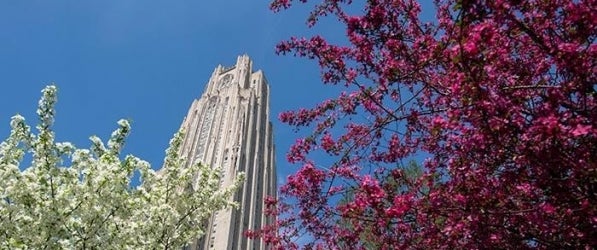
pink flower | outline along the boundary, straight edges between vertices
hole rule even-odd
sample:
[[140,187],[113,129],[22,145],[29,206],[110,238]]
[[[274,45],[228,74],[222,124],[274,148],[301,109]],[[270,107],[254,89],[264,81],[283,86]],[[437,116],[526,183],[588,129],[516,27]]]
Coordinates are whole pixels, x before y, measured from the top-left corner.
[[588,134],[592,131],[592,126],[590,125],[586,125],[578,124],[572,132],[572,135],[576,136],[580,136]]
[[575,52],[579,49],[578,45],[573,43],[562,43],[558,45],[558,49],[564,52],[570,53]]
[[471,41],[472,42],[467,42],[463,47],[464,51],[469,54],[476,54],[478,51],[478,47],[476,43]]
[[541,206],[541,208],[544,212],[548,214],[552,214],[556,212],[555,208],[550,204],[548,203],[543,203]]

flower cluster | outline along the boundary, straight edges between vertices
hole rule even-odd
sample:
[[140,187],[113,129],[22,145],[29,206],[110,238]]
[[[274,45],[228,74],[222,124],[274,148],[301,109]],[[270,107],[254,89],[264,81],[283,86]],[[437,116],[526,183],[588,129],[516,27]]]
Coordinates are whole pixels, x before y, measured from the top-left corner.
[[[279,222],[273,229],[255,233],[277,248],[309,248],[392,249],[411,248],[434,249],[478,249],[497,244],[500,248],[589,249],[597,246],[597,199],[595,195],[597,166],[597,14],[597,2],[593,0],[534,0],[526,1],[436,0],[429,11],[435,11],[436,20],[428,22],[422,20],[422,8],[416,0],[382,0],[364,1],[322,0],[313,8],[308,24],[312,28],[321,17],[332,16],[345,26],[348,44],[334,45],[319,35],[309,38],[292,38],[279,44],[278,52],[317,60],[321,68],[323,83],[335,85],[340,89],[338,97],[313,108],[283,114],[280,119],[292,126],[313,128],[313,135],[297,141],[288,158],[304,164],[281,190],[281,198],[276,203]],[[315,168],[309,153],[321,149],[337,160],[334,165]],[[405,170],[405,160],[426,157],[417,174],[405,174],[394,170]],[[292,1],[274,0],[271,6],[274,11],[290,8]]]
[[[120,153],[131,127],[126,120],[118,121],[119,128],[113,133],[106,146],[95,136],[91,137],[92,149],[78,149],[70,143],[59,143],[54,140],[54,133],[51,129],[54,117],[54,105],[56,101],[56,87],[48,86],[43,91],[38,110],[40,121],[37,134],[32,133],[22,117],[18,115],[12,118],[10,136],[0,144],[0,233],[0,249],[163,249],[180,248],[203,234],[202,222],[215,211],[234,205],[229,199],[242,180],[242,175],[231,187],[221,188],[219,184],[220,170],[196,163],[185,168],[185,159],[178,155],[182,139],[182,132],[177,133],[171,141],[166,153],[165,164],[159,172],[153,171],[148,163],[132,155],[127,155],[121,160]],[[26,153],[31,153],[32,161],[30,166],[22,165]],[[141,175],[141,183],[136,187],[131,183],[135,175]]]

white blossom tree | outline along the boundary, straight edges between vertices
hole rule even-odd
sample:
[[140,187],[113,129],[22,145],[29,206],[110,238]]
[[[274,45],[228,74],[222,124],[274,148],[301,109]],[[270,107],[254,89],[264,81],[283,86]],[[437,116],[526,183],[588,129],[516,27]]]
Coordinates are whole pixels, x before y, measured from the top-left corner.
[[[120,152],[131,127],[126,120],[120,120],[106,147],[99,138],[91,136],[92,145],[90,149],[78,149],[70,143],[55,142],[54,133],[51,129],[54,117],[54,105],[56,101],[56,86],[48,86],[43,90],[37,113],[40,118],[37,134],[32,133],[21,115],[15,115],[11,121],[11,132],[8,138],[0,144],[0,249],[177,249],[203,234],[202,222],[215,211],[236,205],[229,199],[242,180],[242,175],[230,187],[220,188],[220,169],[197,164],[185,168],[185,159],[178,154],[182,138],[181,132],[175,134],[167,150],[163,168],[157,174],[147,162],[129,154],[121,159]],[[141,183],[135,187],[131,183],[134,173],[140,173]],[[32,162],[27,166],[22,166],[25,154],[31,154]]]

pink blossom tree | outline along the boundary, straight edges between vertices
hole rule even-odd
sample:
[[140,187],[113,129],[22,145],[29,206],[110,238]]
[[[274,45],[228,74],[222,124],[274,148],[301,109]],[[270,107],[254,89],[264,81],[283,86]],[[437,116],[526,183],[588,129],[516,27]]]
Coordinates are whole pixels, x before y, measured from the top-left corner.
[[[357,4],[350,0],[321,0],[313,9],[308,19],[308,27],[315,26],[320,18],[335,18],[346,28],[347,44],[331,44],[322,36],[288,39],[277,46],[277,52],[317,60],[321,68],[323,83],[339,88],[338,98],[323,101],[315,107],[282,113],[279,118],[288,125],[313,129],[310,136],[297,140],[288,153],[288,161],[302,165],[281,188],[279,200],[268,199],[269,213],[277,216],[279,222],[247,235],[261,238],[276,248],[337,249],[362,249],[373,246],[380,249],[467,249],[492,248],[589,249],[597,246],[597,25],[597,0],[434,0],[435,22],[423,22],[421,6],[416,0],[369,0]],[[422,163],[423,173],[414,178],[406,178],[402,162],[423,156],[427,159]],[[334,165],[319,165],[310,158],[313,151],[324,151],[336,160]],[[290,8],[292,0],[274,0],[271,6],[274,11]],[[357,7],[364,11],[355,15]]]

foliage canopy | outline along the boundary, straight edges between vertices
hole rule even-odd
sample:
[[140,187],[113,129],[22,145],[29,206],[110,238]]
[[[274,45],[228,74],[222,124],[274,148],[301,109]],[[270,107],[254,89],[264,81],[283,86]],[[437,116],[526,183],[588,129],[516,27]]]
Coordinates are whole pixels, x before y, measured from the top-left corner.
[[[280,119],[291,126],[312,128],[311,136],[297,140],[287,157],[290,162],[303,164],[281,189],[281,200],[269,200],[270,213],[278,215],[278,223],[251,233],[280,248],[366,248],[363,236],[374,235],[379,249],[475,249],[497,246],[501,248],[588,249],[597,246],[597,46],[597,0],[532,0],[528,1],[434,0],[435,22],[422,21],[420,0],[376,0],[357,2],[346,0],[322,0],[317,2],[308,19],[308,27],[315,26],[320,18],[333,17],[346,28],[347,44],[332,44],[322,35],[305,38],[294,37],[277,45],[278,52],[316,60],[321,66],[323,83],[342,89],[337,98],[325,100],[315,107],[281,113]],[[423,173],[406,189],[397,189],[395,184],[406,181],[401,165],[403,161],[420,155],[429,156],[423,164]],[[309,158],[310,152],[321,150],[338,160],[332,166],[320,166]],[[271,6],[274,11],[281,11],[300,1],[274,0]],[[350,202],[336,202],[347,194],[354,195]],[[297,245],[298,238],[309,243]]]
[[[229,199],[242,180],[242,174],[231,187],[220,188],[220,170],[197,163],[185,168],[185,159],[178,154],[182,138],[182,132],[175,134],[166,153],[164,166],[157,174],[148,163],[132,155],[127,155],[121,160],[120,153],[130,129],[129,123],[125,119],[118,122],[119,128],[113,132],[106,147],[99,138],[91,136],[92,145],[90,149],[79,149],[67,142],[55,142],[51,128],[55,114],[56,86],[48,86],[43,90],[37,113],[40,118],[37,134],[31,132],[23,117],[18,114],[11,119],[11,135],[0,145],[0,249],[178,249],[203,234],[202,224],[213,212],[234,205]],[[136,188],[131,183],[136,173],[140,174],[141,182]],[[31,165],[23,167],[24,155],[31,153]]]

